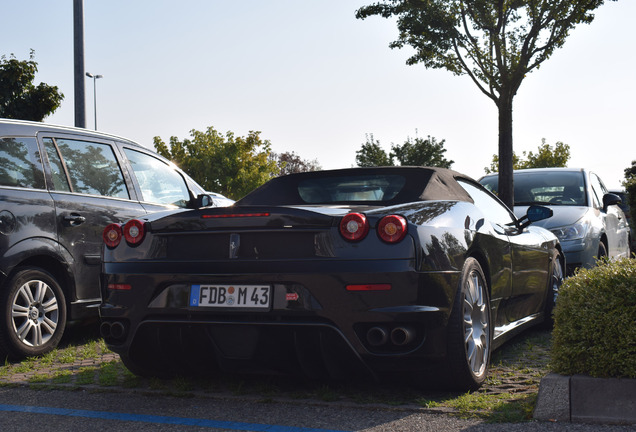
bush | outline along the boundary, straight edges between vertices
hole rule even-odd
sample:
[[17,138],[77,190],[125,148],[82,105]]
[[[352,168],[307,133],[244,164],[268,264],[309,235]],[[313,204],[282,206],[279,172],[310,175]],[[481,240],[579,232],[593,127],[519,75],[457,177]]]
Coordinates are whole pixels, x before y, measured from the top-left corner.
[[616,261],[602,260],[597,267],[590,269],[581,269],[573,276],[565,280],[560,290],[554,313],[554,327],[551,354],[551,370],[564,375],[583,374],[596,377],[636,378],[636,260],[624,258]]

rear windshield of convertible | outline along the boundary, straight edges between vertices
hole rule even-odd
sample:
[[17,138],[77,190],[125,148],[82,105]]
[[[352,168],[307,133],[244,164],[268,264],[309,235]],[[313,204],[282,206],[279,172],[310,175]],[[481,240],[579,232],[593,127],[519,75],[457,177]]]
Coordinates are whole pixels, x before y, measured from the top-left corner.
[[298,192],[303,201],[308,204],[324,204],[344,202],[376,202],[380,203],[389,201],[396,197],[406,184],[405,176],[398,175],[365,175],[363,176],[350,176],[317,178],[301,181],[298,185]]

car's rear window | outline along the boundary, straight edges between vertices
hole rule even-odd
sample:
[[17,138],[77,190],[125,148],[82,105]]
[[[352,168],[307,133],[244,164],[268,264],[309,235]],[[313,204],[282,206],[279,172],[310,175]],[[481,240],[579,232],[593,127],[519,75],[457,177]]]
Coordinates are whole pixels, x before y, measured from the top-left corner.
[[298,192],[301,198],[308,204],[324,204],[344,202],[373,202],[378,203],[387,202],[395,198],[405,185],[406,181],[405,177],[400,175],[367,175],[363,176],[330,177],[309,179],[298,183]]

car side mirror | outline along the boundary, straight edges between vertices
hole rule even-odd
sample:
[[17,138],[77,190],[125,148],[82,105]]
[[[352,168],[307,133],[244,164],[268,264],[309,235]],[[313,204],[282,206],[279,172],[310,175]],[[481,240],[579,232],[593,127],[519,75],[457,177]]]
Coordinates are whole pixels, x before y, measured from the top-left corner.
[[528,208],[526,216],[531,223],[535,222],[549,218],[553,216],[553,209],[546,207],[537,205],[533,205]]
[[538,205],[531,205],[528,209],[525,216],[524,216],[519,220],[520,224],[519,228],[523,229],[535,222],[543,220],[549,218],[553,216],[553,210],[547,207]]
[[201,194],[196,197],[196,199],[195,204],[196,208],[207,207],[213,204],[213,202],[211,196],[207,194]]
[[622,202],[621,198],[617,195],[612,193],[608,193],[603,196],[603,211],[607,210],[608,206],[620,204]]

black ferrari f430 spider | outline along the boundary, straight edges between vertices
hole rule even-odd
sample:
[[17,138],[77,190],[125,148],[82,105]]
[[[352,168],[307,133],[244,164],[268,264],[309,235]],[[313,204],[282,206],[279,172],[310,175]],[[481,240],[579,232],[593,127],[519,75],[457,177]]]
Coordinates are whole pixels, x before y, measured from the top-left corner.
[[148,215],[125,223],[108,225],[104,232],[102,278],[101,331],[109,348],[118,353],[129,370],[141,375],[164,375],[214,371],[273,370],[321,377],[362,372],[377,376],[396,373],[426,385],[431,376],[442,377],[449,388],[476,389],[486,380],[491,351],[526,327],[549,320],[566,264],[557,239],[551,232],[530,224],[552,215],[546,207],[534,206],[519,220],[505,205],[473,179],[451,170],[420,167],[349,168],[276,177],[229,207],[186,209]]

